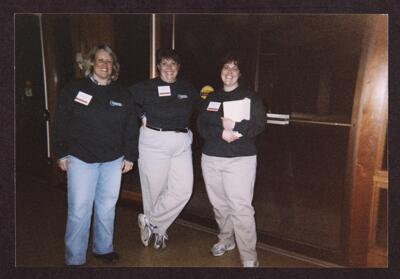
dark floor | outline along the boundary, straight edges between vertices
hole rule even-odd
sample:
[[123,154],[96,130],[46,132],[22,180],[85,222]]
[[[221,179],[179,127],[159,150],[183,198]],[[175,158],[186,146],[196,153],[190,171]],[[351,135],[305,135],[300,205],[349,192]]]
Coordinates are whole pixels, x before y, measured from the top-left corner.
[[[16,266],[43,267],[56,267],[64,265],[64,251],[63,240],[66,216],[66,192],[62,189],[53,187],[31,177],[19,174],[17,178],[16,203]],[[168,232],[169,236],[168,247],[162,250],[156,250],[151,247],[145,247],[141,244],[137,222],[137,211],[134,207],[121,205],[117,207],[115,233],[115,247],[122,259],[114,266],[123,267],[240,267],[239,255],[237,249],[219,257],[213,257],[209,251],[213,243],[217,240],[215,231],[179,220],[171,226]],[[324,263],[260,244],[257,250],[261,267],[322,267]],[[104,264],[93,257],[89,249],[87,261],[87,266],[92,267],[104,266]]]

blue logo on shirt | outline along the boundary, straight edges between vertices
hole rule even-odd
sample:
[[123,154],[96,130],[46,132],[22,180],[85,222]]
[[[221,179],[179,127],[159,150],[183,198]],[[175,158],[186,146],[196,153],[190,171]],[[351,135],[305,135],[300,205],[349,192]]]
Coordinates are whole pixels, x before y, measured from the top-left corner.
[[110,100],[110,104],[111,106],[115,106],[122,107],[122,103],[116,102],[112,100]]
[[181,94],[177,94],[177,98],[180,99],[185,99],[189,97],[186,95]]

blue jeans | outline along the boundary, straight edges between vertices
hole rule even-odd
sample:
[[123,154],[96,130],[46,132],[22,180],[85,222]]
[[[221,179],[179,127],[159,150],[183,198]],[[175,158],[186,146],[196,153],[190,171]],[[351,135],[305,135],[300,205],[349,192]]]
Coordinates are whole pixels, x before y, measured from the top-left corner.
[[68,169],[67,173],[68,181],[68,210],[67,223],[65,237],[65,263],[68,265],[79,265],[85,263],[89,237],[92,212],[94,204],[93,231],[93,252],[97,254],[104,254],[113,252],[113,237],[115,213],[115,208],[119,194],[121,178],[121,167],[123,156],[113,161],[101,163],[86,163],[73,156],[68,156]]

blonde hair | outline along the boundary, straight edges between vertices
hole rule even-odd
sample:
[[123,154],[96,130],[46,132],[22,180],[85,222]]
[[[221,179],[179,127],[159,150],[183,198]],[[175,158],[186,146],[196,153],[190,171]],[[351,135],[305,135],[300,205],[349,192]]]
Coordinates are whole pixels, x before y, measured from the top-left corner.
[[120,66],[118,62],[116,54],[113,51],[108,45],[104,44],[103,45],[99,45],[92,48],[88,53],[86,57],[83,62],[83,68],[84,76],[86,77],[92,74],[93,74],[93,67],[95,60],[96,54],[99,50],[103,50],[107,52],[112,57],[113,63],[112,71],[111,76],[111,80],[115,81],[116,80],[118,79],[119,75]]

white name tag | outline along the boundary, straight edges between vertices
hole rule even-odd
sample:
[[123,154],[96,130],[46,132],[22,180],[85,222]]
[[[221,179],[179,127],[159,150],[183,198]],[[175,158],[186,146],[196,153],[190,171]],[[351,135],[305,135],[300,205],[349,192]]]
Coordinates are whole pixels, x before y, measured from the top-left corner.
[[218,111],[220,107],[221,103],[219,102],[217,102],[211,101],[208,106],[207,109],[207,111]]
[[90,102],[93,96],[92,96],[81,91],[80,90],[74,100],[75,101],[82,104],[88,106]]
[[158,93],[160,97],[169,96],[171,96],[171,93],[170,86],[158,86]]

